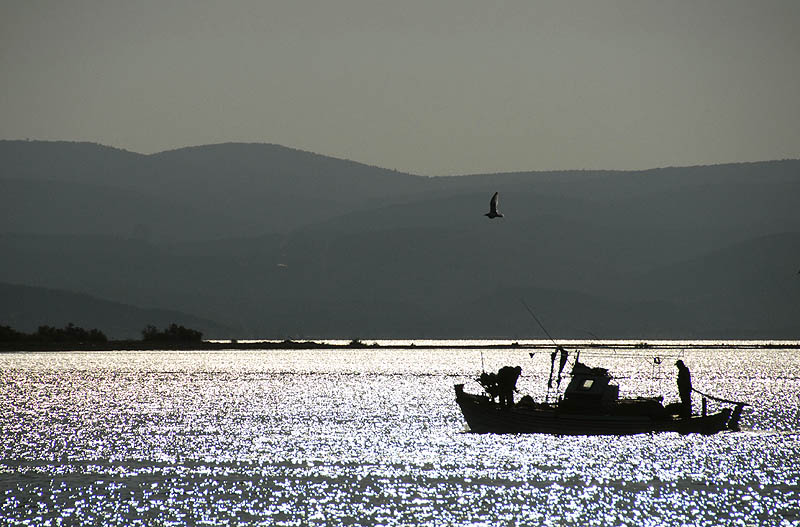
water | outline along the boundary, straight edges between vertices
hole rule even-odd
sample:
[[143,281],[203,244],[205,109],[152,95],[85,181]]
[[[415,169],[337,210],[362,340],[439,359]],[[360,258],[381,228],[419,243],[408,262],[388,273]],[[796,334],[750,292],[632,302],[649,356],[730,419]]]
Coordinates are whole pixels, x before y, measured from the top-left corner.
[[519,389],[543,399],[549,366],[549,353],[540,350],[530,359],[528,350],[428,349],[389,350],[9,353],[0,355],[0,437],[0,525],[431,525],[800,525],[800,353],[796,350],[655,350],[583,353],[582,362],[609,367],[618,377],[623,395],[666,395],[667,401],[677,400],[674,359],[680,357],[692,369],[694,387],[720,396],[750,401],[754,406],[743,415],[741,432],[706,437],[665,434],[618,437],[495,436],[463,433],[464,425],[454,401],[453,383],[466,382],[468,390],[479,391],[472,379],[481,369],[481,353],[487,370],[507,364],[523,366]]

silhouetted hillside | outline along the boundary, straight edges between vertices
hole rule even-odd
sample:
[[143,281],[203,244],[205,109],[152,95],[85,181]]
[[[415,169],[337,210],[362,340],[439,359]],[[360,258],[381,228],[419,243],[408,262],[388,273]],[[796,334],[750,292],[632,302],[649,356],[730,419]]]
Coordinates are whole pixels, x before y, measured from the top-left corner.
[[177,202],[166,196],[154,196],[135,190],[128,190],[98,184],[39,180],[0,179],[0,202],[3,208],[1,213],[5,232],[44,234],[88,235],[109,235],[158,240],[178,240],[201,235],[205,238],[215,238],[229,236],[232,231],[245,228],[248,224],[222,211],[208,211],[188,203]]
[[[501,207],[509,207],[515,218],[550,204],[549,210],[559,209],[563,200],[593,203],[611,211],[621,202],[631,213],[616,215],[611,226],[639,221],[638,214],[661,212],[663,221],[714,219],[717,207],[741,207],[739,213],[774,214],[789,207],[791,219],[798,219],[790,198],[797,195],[799,162],[787,161],[663,169],[631,172],[595,171],[538,172],[431,178],[415,176],[274,145],[235,143],[186,148],[152,155],[143,155],[88,143],[21,141],[0,141],[0,209],[3,213],[3,232],[130,235],[132,227],[159,240],[196,240],[281,233],[357,211],[369,212],[391,205],[463,195],[473,196],[473,208],[495,189],[501,191]],[[561,210],[564,214],[590,220],[593,210]],[[81,218],[91,214],[94,209],[102,220],[88,226]],[[517,195],[545,197],[537,203],[514,199]],[[35,210],[37,231],[25,227],[31,220]],[[719,220],[724,223],[736,217],[726,213]],[[691,207],[692,214],[671,214]]]
[[[147,156],[87,143],[19,141],[0,141],[0,182],[12,192],[0,195],[0,207],[6,209],[5,223],[13,227],[26,224],[27,215],[15,208],[11,193],[24,193],[29,210],[38,210],[43,232],[128,235],[131,223],[160,240],[194,240],[282,232],[351,211],[395,201],[433,188],[429,179],[268,144],[226,144],[187,148]],[[93,229],[84,230],[80,222],[62,224],[64,208],[81,215],[87,201],[94,203],[102,210],[120,206],[130,209],[129,214],[109,217]],[[180,222],[170,209],[189,212],[186,221]],[[120,200],[113,194],[120,191],[130,194],[130,200]],[[60,207],[50,214],[50,207],[55,199],[60,199]]]
[[85,294],[78,294],[60,290],[0,283],[0,324],[7,325],[24,332],[31,332],[41,325],[65,326],[70,323],[88,327],[102,326],[107,336],[114,338],[140,338],[142,330],[149,324],[166,326],[171,323],[188,324],[201,329],[211,337],[215,336],[224,338],[231,335],[232,330],[214,322],[171,310],[145,309],[119,303],[101,300]]
[[134,182],[124,182],[135,172],[135,168],[146,159],[144,155],[92,143],[56,141],[16,141],[0,140],[0,156],[3,178],[24,179],[54,180],[124,186],[128,188],[135,188]]
[[541,335],[521,306],[521,297],[533,306],[557,336],[585,337],[589,332],[604,337],[790,337],[798,335],[800,282],[789,264],[799,256],[800,234],[763,238],[644,272],[612,265],[598,266],[590,253],[575,252],[569,259],[556,253],[535,254],[546,243],[537,239],[525,248],[512,236],[495,235],[503,226],[484,224],[471,231],[413,229],[363,232],[330,238],[305,236],[282,242],[278,237],[188,245],[166,249],[150,244],[121,240],[115,242],[73,238],[60,244],[42,237],[0,237],[0,250],[14,257],[0,261],[3,276],[13,274],[16,280],[52,287],[56,284],[129,303],[184,310],[242,329],[238,336],[317,337],[488,336],[521,338]]
[[[582,171],[423,178],[272,145],[231,144],[189,148],[148,156],[80,143],[0,142],[0,165],[14,168],[1,176],[0,280],[80,292],[111,301],[187,312],[240,330],[239,337],[542,337],[519,301],[523,295],[557,336],[650,337],[800,337],[798,274],[800,161],[787,161],[663,169],[634,172]],[[485,219],[491,194],[498,189],[504,219]],[[84,325],[107,328],[111,324],[89,321]]]
[[706,328],[713,322],[720,335],[735,332],[751,336],[765,335],[757,328],[772,328],[772,333],[797,336],[800,323],[800,243],[800,231],[764,236],[721,249],[675,264],[651,271],[633,280],[640,284],[639,295],[671,302],[691,314],[697,328]]

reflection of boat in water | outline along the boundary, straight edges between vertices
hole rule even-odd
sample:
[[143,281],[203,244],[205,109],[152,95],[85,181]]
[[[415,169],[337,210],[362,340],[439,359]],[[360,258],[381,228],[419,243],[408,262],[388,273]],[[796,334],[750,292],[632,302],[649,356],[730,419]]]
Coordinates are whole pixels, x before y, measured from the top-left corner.
[[689,417],[680,417],[676,405],[663,406],[662,397],[652,398],[619,398],[619,387],[610,382],[612,378],[605,368],[590,368],[576,360],[572,373],[572,378],[561,400],[554,403],[537,403],[527,395],[515,404],[503,406],[488,395],[476,395],[465,392],[463,383],[455,385],[456,399],[471,432],[482,433],[540,433],[564,435],[626,435],[643,433],[666,432],[713,434],[725,430],[738,430],[738,422],[745,403],[715,399],[733,405],[713,414],[707,414],[705,398],[702,404],[702,414]]

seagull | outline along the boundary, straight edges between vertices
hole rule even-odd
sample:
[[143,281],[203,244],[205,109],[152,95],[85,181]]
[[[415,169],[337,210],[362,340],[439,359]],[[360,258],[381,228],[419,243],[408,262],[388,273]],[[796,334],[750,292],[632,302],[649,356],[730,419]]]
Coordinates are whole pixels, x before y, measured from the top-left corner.
[[498,212],[497,208],[499,199],[499,192],[495,192],[490,201],[490,211],[484,215],[491,219],[499,217],[504,217],[502,213]]

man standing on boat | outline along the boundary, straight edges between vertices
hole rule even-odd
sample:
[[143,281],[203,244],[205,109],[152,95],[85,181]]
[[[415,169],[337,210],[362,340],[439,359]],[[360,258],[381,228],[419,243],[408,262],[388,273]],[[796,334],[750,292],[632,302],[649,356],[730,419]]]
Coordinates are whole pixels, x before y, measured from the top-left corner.
[[499,390],[499,397],[501,406],[512,408],[514,405],[513,394],[516,388],[516,383],[521,374],[521,367],[519,366],[514,367],[504,366],[498,371],[497,378],[497,382]]
[[691,393],[692,391],[691,376],[690,372],[682,360],[678,360],[675,364],[678,369],[677,383],[681,401],[681,417],[688,418],[692,416]]

